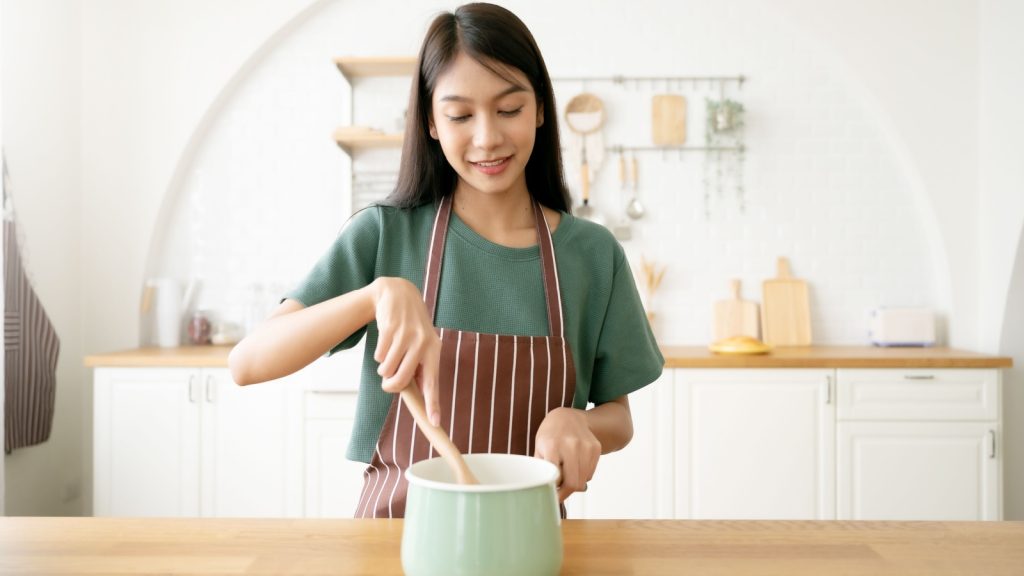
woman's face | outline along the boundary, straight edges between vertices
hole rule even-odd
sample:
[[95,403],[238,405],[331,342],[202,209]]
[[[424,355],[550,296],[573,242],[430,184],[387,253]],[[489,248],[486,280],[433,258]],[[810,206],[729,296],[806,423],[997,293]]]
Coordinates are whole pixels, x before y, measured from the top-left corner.
[[431,103],[430,135],[439,141],[446,159],[460,177],[458,187],[468,187],[484,194],[502,194],[526,191],[525,168],[533,149],[537,129],[543,121],[543,115],[528,79],[520,70],[506,67],[505,72],[515,80],[516,85],[497,75],[461,51],[447,70],[438,77]]

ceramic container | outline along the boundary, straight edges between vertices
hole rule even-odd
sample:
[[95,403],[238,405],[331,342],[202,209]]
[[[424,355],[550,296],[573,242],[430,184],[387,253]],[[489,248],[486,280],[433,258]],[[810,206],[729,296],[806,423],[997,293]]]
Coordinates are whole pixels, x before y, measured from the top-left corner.
[[479,485],[458,485],[447,464],[440,458],[425,460],[412,465],[406,472],[409,485],[401,550],[403,569],[408,576],[509,576],[558,574],[562,561],[562,544],[559,509],[555,488],[559,471],[555,465],[543,460],[526,456],[502,454],[467,454],[464,459],[480,481]]

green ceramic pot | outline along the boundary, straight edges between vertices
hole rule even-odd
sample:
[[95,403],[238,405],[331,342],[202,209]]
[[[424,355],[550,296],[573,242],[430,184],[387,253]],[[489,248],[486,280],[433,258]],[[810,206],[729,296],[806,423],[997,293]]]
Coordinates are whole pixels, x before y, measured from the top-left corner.
[[480,481],[479,485],[458,485],[448,465],[440,458],[420,461],[405,471],[409,484],[401,552],[403,568],[407,576],[462,576],[477,575],[496,576],[553,575],[559,572],[562,561],[562,544],[559,507],[555,490],[559,469],[548,461],[526,456],[503,454],[471,454],[465,456],[467,464]]

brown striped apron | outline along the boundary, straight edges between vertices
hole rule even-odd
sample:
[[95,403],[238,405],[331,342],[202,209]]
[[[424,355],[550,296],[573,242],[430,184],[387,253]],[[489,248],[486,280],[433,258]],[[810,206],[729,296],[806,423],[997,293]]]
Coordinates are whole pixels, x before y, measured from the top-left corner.
[[[564,337],[562,311],[554,250],[550,231],[539,204],[533,201],[548,320],[549,336],[496,335],[449,329],[438,329],[441,340],[439,375],[440,422],[462,453],[506,453],[532,455],[537,429],[548,412],[554,408],[572,406],[575,387],[575,373],[571,351]],[[370,464],[364,473],[364,487],[354,516],[366,518],[403,517],[408,488],[403,472],[413,463],[434,456],[433,450],[399,396],[395,394]],[[434,222],[424,280],[424,300],[432,319],[436,320],[437,297],[446,236],[452,207],[451,195],[442,200]]]

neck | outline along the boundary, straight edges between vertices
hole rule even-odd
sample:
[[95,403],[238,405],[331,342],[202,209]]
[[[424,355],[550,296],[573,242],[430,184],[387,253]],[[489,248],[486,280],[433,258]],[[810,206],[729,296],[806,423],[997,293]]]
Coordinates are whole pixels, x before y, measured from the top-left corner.
[[512,191],[502,194],[485,194],[460,186],[455,190],[453,198],[453,208],[458,216],[468,225],[486,237],[490,234],[507,234],[525,230],[534,231],[535,221],[531,197],[525,187],[518,191]]
[[484,194],[467,187],[458,186],[453,195],[453,210],[464,223],[478,234],[492,242],[508,247],[517,248],[533,246],[537,241],[532,199],[525,187],[500,194]]

